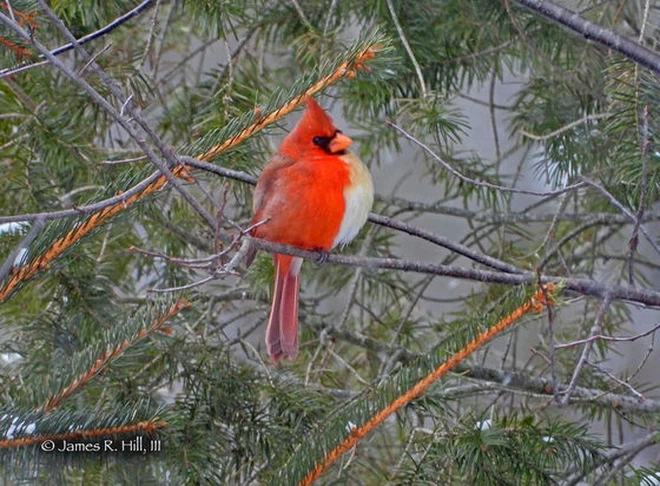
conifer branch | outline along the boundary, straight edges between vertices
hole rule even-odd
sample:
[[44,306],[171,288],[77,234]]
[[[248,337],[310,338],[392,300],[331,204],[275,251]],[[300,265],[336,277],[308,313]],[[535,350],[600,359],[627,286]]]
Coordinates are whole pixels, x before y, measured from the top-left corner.
[[107,349],[94,363],[86,372],[73,379],[68,386],[64,387],[60,392],[50,397],[46,401],[37,411],[50,411],[57,407],[62,401],[70,396],[78,390],[101,371],[105,366],[120,355],[127,349],[162,327],[167,322],[179,312],[184,309],[188,308],[193,304],[188,300],[182,297],[170,307],[168,311],[157,318],[147,327],[142,329],[130,339],[126,339],[121,343],[111,349]]
[[545,288],[545,292],[540,288],[529,300],[513,312],[485,331],[481,333],[474,339],[408,390],[381,410],[362,426],[352,428],[347,438],[340,444],[328,453],[321,462],[317,463],[316,467],[300,482],[300,486],[309,486],[343,454],[358,444],[358,442],[390,416],[415,399],[422,395],[428,387],[450,371],[475,351],[506,329],[523,316],[530,312],[541,312],[545,307],[553,304],[545,300],[544,293],[554,294],[557,288],[552,284],[548,284]]
[[25,447],[49,441],[57,442],[62,441],[73,441],[77,440],[120,435],[134,435],[139,433],[154,434],[157,430],[167,426],[167,422],[160,420],[155,420],[151,421],[145,421],[122,426],[83,430],[76,430],[59,434],[34,435],[20,438],[0,440],[0,449],[11,449],[21,447]]
[[[0,288],[0,303],[4,302],[18,286],[39,272],[48,269],[52,262],[84,237],[96,229],[111,218],[130,206],[147,196],[161,189],[167,182],[165,177],[161,176],[142,190],[132,195],[126,199],[118,202],[95,213],[85,221],[77,224],[66,234],[57,240],[44,252],[16,271],[10,272],[10,276]],[[184,166],[178,166],[172,172],[175,176],[182,177],[185,171]]]
[[[496,384],[499,390],[506,390],[515,393],[531,394],[541,397],[555,395],[555,389],[559,390],[568,388],[568,383],[559,383],[556,388],[550,379],[513,370],[503,370],[465,363],[459,363],[452,371],[455,375],[490,384]],[[570,404],[587,403],[605,409],[614,409],[624,413],[647,414],[655,414],[660,412],[660,401],[648,398],[641,401],[637,398],[597,388],[591,388],[576,386],[570,399]],[[422,356],[398,345],[390,345],[375,339],[353,331],[331,327],[313,326],[316,332],[325,332],[331,338],[339,339],[375,353],[380,353],[387,356],[397,355],[401,363],[405,364]],[[584,344],[584,340],[575,344]],[[633,338],[643,337],[638,335]],[[648,331],[644,335],[652,333]],[[654,332],[659,329],[653,328]]]
[[347,61],[341,64],[330,74],[322,78],[302,93],[264,117],[257,111],[257,118],[255,122],[235,136],[228,139],[222,143],[212,147],[196,157],[203,161],[209,161],[236,146],[262,129],[290,113],[303,103],[305,98],[316,94],[343,78],[353,79],[357,71],[365,69],[365,63],[374,58],[380,46],[372,45],[358,53],[354,60]]

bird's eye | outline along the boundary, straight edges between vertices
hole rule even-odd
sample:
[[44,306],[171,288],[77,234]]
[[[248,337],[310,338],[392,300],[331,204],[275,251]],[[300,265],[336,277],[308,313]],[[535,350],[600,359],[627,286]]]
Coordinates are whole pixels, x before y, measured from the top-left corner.
[[331,137],[326,137],[318,136],[313,138],[313,143],[321,148],[325,150],[327,150],[331,141]]

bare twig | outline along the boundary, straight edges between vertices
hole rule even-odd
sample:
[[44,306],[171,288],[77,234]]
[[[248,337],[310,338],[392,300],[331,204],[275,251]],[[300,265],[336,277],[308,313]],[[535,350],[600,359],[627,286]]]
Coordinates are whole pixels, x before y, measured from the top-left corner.
[[299,16],[301,20],[305,25],[307,27],[311,30],[313,30],[313,27],[303,10],[297,0],[290,0]]
[[159,10],[160,10],[161,0],[156,0],[156,3],[147,40],[144,50],[141,62],[140,63],[140,68],[143,68],[148,58],[151,51],[156,34],[156,30],[158,18]]
[[[608,200],[631,220],[636,224],[638,220],[637,217],[614,197],[609,191],[599,184],[586,178],[583,178],[584,183],[596,189],[604,195]],[[645,226],[640,222],[639,229],[657,253],[660,254],[660,247],[649,234]]]
[[208,282],[217,278],[216,275],[210,275],[200,280],[180,286],[165,288],[153,288],[147,289],[147,292],[152,293],[166,293],[177,292],[194,288],[198,287]]
[[474,180],[464,175],[455,169],[425,144],[396,124],[390,121],[386,121],[386,124],[392,127],[400,133],[406,138],[421,148],[442,166],[452,174],[462,180],[478,187],[484,187],[501,191],[547,197],[545,196],[557,195],[583,187],[586,182],[581,182],[567,186],[561,189],[553,191],[537,191],[512,188],[498,185],[487,182]]
[[[563,396],[560,403],[563,406],[569,404],[570,396],[577,385],[580,372],[585,365],[587,361],[593,345],[593,340],[588,340],[584,346],[581,355],[575,368],[570,382],[568,388],[563,391]],[[600,333],[606,313],[612,300],[611,295],[606,295],[603,300],[597,314],[590,332],[590,338]]]
[[[81,45],[103,36],[112,31],[124,23],[140,14],[151,6],[155,0],[146,0],[125,14],[117,18],[107,25],[98,30],[76,40]],[[0,79],[15,74],[48,64],[49,61],[45,60],[37,63],[20,65],[10,68],[0,70]],[[68,43],[49,52],[54,56],[56,56],[74,48],[73,43]],[[43,54],[38,57],[45,58]]]
[[601,340],[615,342],[632,342],[652,334],[660,330],[660,322],[648,330],[641,333],[630,336],[612,336],[597,334],[588,338],[567,343],[556,345],[556,349],[560,349],[564,348],[573,347],[581,344],[585,344],[591,341]]
[[338,0],[332,0],[330,7],[329,6],[328,11],[326,19],[323,30],[323,36],[326,36],[329,28],[332,17],[334,14],[335,9],[338,2]]
[[[630,285],[634,285],[634,274],[633,270],[634,262],[634,255],[638,245],[640,227],[643,219],[645,209],[648,178],[648,155],[650,147],[648,117],[648,105],[644,107],[641,122],[641,148],[642,170],[640,184],[640,198],[639,205],[632,233],[628,243],[629,248],[628,261],[628,277]],[[647,1],[647,10],[649,3]]]
[[608,118],[612,116],[611,112],[598,114],[586,115],[584,117],[569,123],[545,135],[537,135],[521,130],[520,133],[526,137],[538,141],[546,141],[551,138],[553,138],[582,124],[586,124],[587,121]]
[[420,90],[423,97],[427,98],[427,91],[423,75],[421,68],[407,39],[398,19],[397,15],[391,0],[385,0],[391,17],[400,39],[412,63],[420,85]]
[[645,396],[634,388],[631,384],[625,381],[620,379],[613,374],[607,370],[587,360],[586,364],[604,376],[625,388],[640,401],[646,400]]
[[635,62],[660,74],[660,56],[656,53],[633,41],[608,29],[603,28],[582,17],[577,13],[567,9],[548,0],[511,0],[541,15],[551,21],[568,28],[590,40],[615,51]]

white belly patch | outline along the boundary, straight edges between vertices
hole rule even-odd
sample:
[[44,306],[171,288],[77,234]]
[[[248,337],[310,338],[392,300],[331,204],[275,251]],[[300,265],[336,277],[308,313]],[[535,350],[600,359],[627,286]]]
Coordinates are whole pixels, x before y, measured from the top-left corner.
[[342,156],[342,160],[349,166],[350,174],[350,184],[344,189],[345,211],[338,233],[333,242],[333,248],[339,245],[343,246],[347,244],[355,238],[367,219],[372,207],[374,198],[374,190],[371,176],[366,166],[362,163],[358,157],[351,153]]

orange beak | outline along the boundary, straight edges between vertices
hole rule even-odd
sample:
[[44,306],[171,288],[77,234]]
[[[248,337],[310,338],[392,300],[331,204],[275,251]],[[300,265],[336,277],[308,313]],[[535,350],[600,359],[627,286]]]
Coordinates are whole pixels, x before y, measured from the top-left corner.
[[330,142],[329,149],[331,153],[337,153],[346,150],[352,143],[352,139],[342,133],[336,133]]

